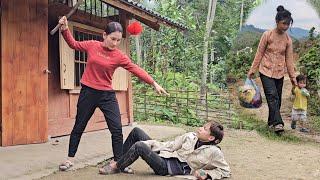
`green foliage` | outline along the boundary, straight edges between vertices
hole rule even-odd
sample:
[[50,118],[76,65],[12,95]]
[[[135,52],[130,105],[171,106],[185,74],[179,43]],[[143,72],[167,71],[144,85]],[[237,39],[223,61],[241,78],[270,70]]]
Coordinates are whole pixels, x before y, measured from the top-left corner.
[[[163,0],[158,2],[153,10],[161,14],[185,25],[190,29],[186,32],[180,32],[174,29],[168,27],[162,26],[158,32],[146,27],[140,37],[142,44],[142,56],[143,68],[151,74],[155,80],[165,88],[173,96],[184,98],[198,99],[199,84],[202,71],[203,49],[203,45],[206,22],[206,17],[208,10],[208,0],[194,0],[190,1],[172,0]],[[240,17],[240,7],[239,0],[229,0],[227,1],[218,1],[213,27],[213,31],[209,39],[209,44],[208,83],[209,93],[219,93],[220,88],[226,84],[226,77],[227,67],[226,58],[230,49],[231,49],[233,40],[238,33]],[[193,126],[201,125],[204,120],[197,118],[196,107],[196,100],[190,101],[188,106],[184,105],[182,101],[173,98],[153,97],[149,93],[150,102],[158,104],[157,109],[149,103],[146,106],[153,110],[148,111],[154,114],[148,117],[144,114],[135,112],[136,116],[142,119],[152,119],[155,121],[169,121],[175,123],[181,123]],[[209,107],[217,109],[226,108],[226,103],[221,103],[224,99],[208,95]],[[248,16],[250,11],[259,3],[257,0],[245,0],[244,19]],[[153,92],[150,86],[146,86],[135,79],[134,87],[136,92],[141,91]],[[134,102],[143,104],[141,95],[136,93]],[[132,49],[131,58],[136,59],[135,49]],[[182,92],[178,94],[173,94],[172,90],[178,90]],[[192,94],[186,94],[187,90],[197,92]],[[134,41],[131,41],[132,47],[136,47]],[[168,104],[176,106],[176,109],[172,108]],[[179,117],[188,117],[186,118],[177,118]]]
[[155,107],[155,113],[161,114],[160,119],[167,120],[171,121],[176,124],[177,122],[176,114],[172,109],[160,107]]
[[[140,121],[169,122],[176,124],[184,124],[190,126],[201,126],[205,121],[198,116],[196,110],[203,111],[206,109],[199,107],[199,85],[193,82],[197,81],[197,77],[188,76],[188,77],[181,73],[176,73],[168,72],[165,77],[161,77],[161,72],[156,73],[156,78],[161,79],[161,82],[166,82],[166,86],[174,88],[167,88],[168,93],[170,93],[170,96],[160,96],[156,95],[151,86],[141,83],[134,77],[134,111],[135,119]],[[219,96],[220,89],[212,84],[208,86],[209,92],[207,97],[208,107],[213,109],[222,111],[228,108],[228,104],[224,102],[227,101]]]
[[231,51],[228,55],[227,58],[227,66],[229,69],[228,73],[228,77],[239,79],[237,78],[243,78],[247,75],[246,74],[250,68],[251,65],[254,58],[254,52],[249,52],[243,51],[238,53],[234,52]]
[[[308,114],[312,116],[318,116],[319,118],[315,118],[315,119],[319,119],[320,118],[320,108],[319,107],[320,97],[318,97],[316,93],[313,93],[311,97],[308,100]],[[318,128],[320,131],[320,125],[319,128]],[[320,124],[320,122],[318,123]]]
[[238,35],[234,41],[232,48],[232,49],[228,54],[226,59],[226,63],[228,68],[228,75],[226,75],[230,78],[237,78],[235,79],[243,78],[247,75],[246,74],[250,68],[256,52],[262,33],[256,32],[246,31],[238,34]]
[[244,49],[248,47],[252,48],[253,51],[256,51],[256,49],[259,43],[260,39],[262,35],[262,33],[261,32],[245,31],[240,33],[239,33],[235,39],[233,43],[232,50],[234,51],[238,51]]
[[301,73],[307,75],[308,81],[308,89],[311,91],[312,95],[309,102],[310,111],[311,111],[315,112],[313,113],[319,116],[320,114],[318,107],[319,101],[320,103],[319,98],[317,92],[317,91],[320,87],[319,81],[320,77],[320,44],[319,46],[320,41],[320,37],[319,36],[315,37],[312,37],[307,41],[302,44],[301,43],[300,52],[300,57],[298,65]]
[[[153,75],[157,72],[161,72],[161,78],[167,75],[168,72],[176,73],[177,72],[185,74],[186,77],[190,76],[199,78],[196,82],[200,80],[202,71],[203,47],[203,37],[204,37],[206,17],[208,9],[208,1],[200,0],[195,0],[186,2],[177,0],[164,0],[159,2],[154,10],[161,14],[185,25],[190,29],[186,32],[179,32],[174,29],[168,27],[162,26],[159,32],[156,32],[147,27],[145,29],[141,36],[142,44],[142,51],[143,67]],[[208,81],[212,78],[212,82],[221,87],[225,84],[226,74],[224,74],[227,70],[224,62],[228,53],[232,46],[232,43],[238,32],[240,17],[234,14],[240,14],[240,5],[238,0],[229,0],[222,2],[218,1],[212,35],[209,39],[209,46],[208,53],[214,51],[214,59],[209,60],[208,69],[209,76]],[[251,10],[261,2],[254,0],[245,0],[244,14],[246,18]],[[136,56],[135,51],[133,49],[132,54],[134,60]],[[186,81],[186,85],[191,83]],[[134,48],[134,42],[132,44]],[[169,85],[171,83],[165,83]]]
[[[226,82],[226,78],[227,70],[225,61],[221,60],[220,62],[219,60],[217,64],[210,64],[209,67],[210,71],[209,72],[211,82],[208,86],[210,87],[213,84],[215,84],[219,86],[220,87],[224,88]],[[212,88],[214,88],[213,86]]]
[[312,27],[309,32],[309,38],[311,41],[315,40],[315,27]]
[[320,14],[320,1],[318,0],[306,0],[314,7],[318,14]]
[[312,116],[310,119],[310,123],[313,129],[317,130],[319,133],[320,129],[320,116]]
[[320,56],[320,39],[319,35],[315,36],[313,32],[314,29],[311,29],[309,34],[310,34],[309,38],[307,41],[300,43],[298,47],[299,51],[300,58],[298,64],[301,73],[307,75],[308,82],[306,87],[310,90],[311,94],[311,95],[308,102],[308,114],[310,114],[311,115],[309,119],[314,129],[320,130],[320,110],[319,108],[320,98],[317,91],[319,90],[320,86],[320,81],[319,83],[320,75],[320,60],[319,62]]
[[320,48],[319,44],[315,44],[300,58],[299,65],[300,67],[302,72],[307,75],[309,81],[310,81],[314,88],[320,88],[316,86],[316,81],[319,80],[320,76],[320,60],[319,62],[320,54]]

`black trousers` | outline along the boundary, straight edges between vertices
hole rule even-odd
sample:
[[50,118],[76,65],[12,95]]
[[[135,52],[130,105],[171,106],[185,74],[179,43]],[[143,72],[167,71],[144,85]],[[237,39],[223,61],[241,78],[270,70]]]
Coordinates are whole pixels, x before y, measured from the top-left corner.
[[130,133],[126,140],[124,144],[124,154],[117,162],[117,164],[118,168],[122,170],[130,165],[134,162],[140,157],[150,166],[157,175],[168,175],[168,170],[167,166],[166,161],[155,152],[152,151],[151,148],[141,141],[150,140],[151,138],[142,130],[138,128],[134,128]]
[[280,112],[281,104],[282,93],[283,83],[284,78],[278,79],[268,77],[260,73],[260,77],[262,82],[263,87],[267,102],[269,110],[268,123],[269,126],[273,125],[274,126],[280,124],[284,125]]
[[72,131],[70,136],[68,157],[74,157],[77,151],[81,137],[89,120],[97,107],[103,112],[109,129],[111,133],[112,143],[113,152],[115,161],[119,160],[123,153],[123,140],[122,127],[119,107],[118,104],[115,93],[114,91],[104,91],[98,90],[82,85],[81,91],[79,97],[77,105],[77,109],[76,120]]

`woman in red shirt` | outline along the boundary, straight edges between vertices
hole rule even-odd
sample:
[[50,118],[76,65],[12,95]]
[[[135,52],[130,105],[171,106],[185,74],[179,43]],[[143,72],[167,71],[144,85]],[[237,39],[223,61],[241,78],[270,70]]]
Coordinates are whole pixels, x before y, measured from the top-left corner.
[[63,171],[68,169],[73,165],[72,161],[77,151],[81,136],[89,120],[97,107],[103,112],[109,129],[112,135],[112,145],[114,157],[114,161],[119,160],[122,155],[123,147],[123,138],[120,112],[115,93],[112,88],[112,76],[116,68],[120,67],[124,68],[145,82],[153,86],[157,93],[168,95],[168,94],[161,86],[157,84],[147,72],[132,62],[131,59],[117,48],[119,45],[122,38],[123,29],[120,23],[114,22],[110,22],[107,26],[103,35],[103,42],[93,40],[85,41],[76,41],[69,30],[67,18],[64,16],[58,21],[61,25],[61,31],[64,38],[70,47],[73,49],[86,52],[88,55],[86,67],[81,79],[81,89],[77,105],[77,109],[76,120],[70,136],[68,156],[67,160],[61,164],[60,163],[59,169]]

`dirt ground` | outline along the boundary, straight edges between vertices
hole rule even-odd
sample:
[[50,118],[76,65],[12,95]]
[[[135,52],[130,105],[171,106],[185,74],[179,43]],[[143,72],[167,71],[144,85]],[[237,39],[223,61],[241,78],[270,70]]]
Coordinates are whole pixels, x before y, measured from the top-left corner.
[[[221,145],[223,151],[226,159],[229,163],[232,171],[232,179],[239,180],[258,179],[273,180],[277,179],[281,180],[288,179],[305,180],[320,179],[320,145],[316,143],[292,143],[273,141],[260,136],[254,131],[237,130],[233,129],[227,129],[226,136]],[[70,179],[84,180],[89,179],[97,179],[124,180],[128,179],[133,180],[150,179],[173,179],[175,178],[157,176],[153,175],[152,170],[140,159],[131,166],[135,169],[135,175],[121,174],[108,176],[98,175],[98,167],[89,167],[73,171],[65,172],[58,172],[47,177],[42,178],[43,180]]]
[[[304,134],[290,130],[290,111],[291,107],[290,92],[291,88],[290,81],[286,77],[283,92],[283,104],[281,112],[285,121],[287,131],[293,132],[300,136],[312,139],[315,142],[308,142],[292,143],[270,140],[260,136],[254,131],[227,129],[225,137],[221,145],[221,147],[227,161],[230,165],[232,172],[232,179],[239,180],[246,180],[250,179],[259,180],[282,180],[286,179],[295,180],[313,180],[320,179],[320,144],[319,137],[316,133],[312,132],[308,134]],[[175,179],[177,178],[167,177],[155,176],[150,168],[140,159],[131,166],[135,169],[135,175],[121,174],[108,176],[98,175],[98,167],[89,167],[73,171],[65,172],[58,172],[47,177],[42,178],[43,180],[70,179],[97,179],[124,180],[128,179],[133,180],[148,179],[152,180],[163,179]],[[254,113],[266,121],[268,114],[267,106],[264,100],[263,106],[257,110],[250,110],[249,113]]]

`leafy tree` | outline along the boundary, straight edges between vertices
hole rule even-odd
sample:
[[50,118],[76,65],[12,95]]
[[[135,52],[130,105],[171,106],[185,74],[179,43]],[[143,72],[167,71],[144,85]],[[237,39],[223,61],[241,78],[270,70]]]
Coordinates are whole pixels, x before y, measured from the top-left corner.
[[312,27],[309,31],[309,38],[308,36],[309,40],[314,40],[315,38],[315,27]]

